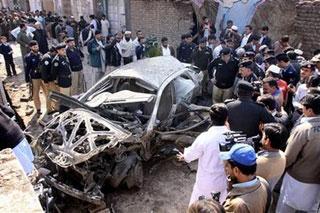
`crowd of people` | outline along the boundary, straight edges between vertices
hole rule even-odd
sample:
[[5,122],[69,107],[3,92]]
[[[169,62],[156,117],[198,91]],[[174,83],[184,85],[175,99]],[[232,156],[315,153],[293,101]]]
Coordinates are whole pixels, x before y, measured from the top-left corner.
[[[210,109],[212,126],[205,132],[199,135],[191,146],[178,155],[179,160],[189,162],[199,159],[196,179],[187,212],[269,212],[272,205],[276,206],[276,212],[293,212],[297,211],[314,212],[319,211],[320,191],[320,162],[317,157],[320,153],[320,50],[314,50],[314,56],[307,61],[302,51],[291,46],[289,35],[284,35],[275,43],[268,35],[269,27],[265,26],[258,30],[247,24],[245,32],[241,35],[231,19],[218,37],[214,25],[204,16],[197,37],[189,33],[182,35],[180,45],[175,49],[169,43],[168,38],[164,37],[160,40],[158,55],[176,57],[180,62],[194,64],[203,73],[202,88],[202,95],[211,98],[213,104]],[[110,34],[110,25],[105,15],[98,19],[92,14],[88,22],[82,16],[78,23],[74,17],[61,17],[42,11],[31,13],[12,11],[3,11],[0,15],[1,44],[0,52],[4,57],[7,76],[17,75],[12,55],[13,51],[7,40],[15,40],[20,46],[24,64],[25,81],[32,84],[32,93],[34,104],[38,114],[42,113],[39,95],[41,87],[47,98],[50,91],[56,91],[68,96],[80,94],[90,88],[105,75],[117,68],[145,57],[145,44],[146,40],[142,31],[138,30],[134,38],[131,31],[119,32],[114,35]],[[225,151],[220,149],[226,142],[226,134],[231,131],[240,132],[253,141],[258,134],[261,140],[253,146],[246,143],[237,143]],[[48,114],[57,111],[57,104],[47,99],[46,106]],[[19,27],[19,32],[14,39],[9,32]],[[90,69],[84,69],[84,58],[88,59]],[[7,119],[5,113],[0,113],[0,119]],[[220,196],[211,199],[213,192]],[[273,195],[280,194],[279,200]],[[20,138],[17,143],[25,140]]]

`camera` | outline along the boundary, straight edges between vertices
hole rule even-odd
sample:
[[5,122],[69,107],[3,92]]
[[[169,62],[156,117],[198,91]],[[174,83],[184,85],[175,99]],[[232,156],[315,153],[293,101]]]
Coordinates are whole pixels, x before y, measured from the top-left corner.
[[261,146],[261,139],[260,135],[255,136],[251,137],[248,138],[243,132],[239,131],[230,131],[223,134],[226,136],[224,143],[219,143],[219,146],[220,152],[226,152],[231,150],[232,146],[238,143],[242,143],[247,144],[251,146],[255,149],[256,152],[258,152]]

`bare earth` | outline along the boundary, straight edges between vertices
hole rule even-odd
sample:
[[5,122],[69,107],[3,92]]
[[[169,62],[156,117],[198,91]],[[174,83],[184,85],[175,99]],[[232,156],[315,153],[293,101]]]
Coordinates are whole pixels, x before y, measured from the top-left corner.
[[[172,159],[162,160],[145,167],[144,178],[144,186],[139,190],[135,189],[129,190],[124,189],[118,190],[109,194],[110,199],[112,202],[115,212],[126,213],[126,212],[135,213],[175,213],[186,212],[195,179],[195,172],[191,173],[185,164],[176,163],[175,159],[171,158]],[[0,78],[6,81],[6,86],[14,105],[18,106],[17,111],[24,120],[28,130],[36,138],[42,130],[41,126],[38,123],[39,117],[35,115],[35,111],[28,117],[25,113],[27,104],[33,106],[33,102],[19,102],[23,94],[28,95],[28,90],[24,80],[24,75],[22,69],[22,60],[19,45],[12,43],[12,47],[14,51],[14,59],[18,75],[17,77],[7,78],[5,68],[3,57],[0,58]],[[45,112],[45,100],[43,94],[41,94],[42,108],[42,112]],[[88,67],[87,63],[84,62],[86,70]]]

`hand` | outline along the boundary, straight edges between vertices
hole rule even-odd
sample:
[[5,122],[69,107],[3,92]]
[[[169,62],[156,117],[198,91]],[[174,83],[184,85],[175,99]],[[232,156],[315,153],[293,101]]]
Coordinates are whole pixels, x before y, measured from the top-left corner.
[[177,156],[178,161],[185,161],[183,153],[179,152],[176,156]]

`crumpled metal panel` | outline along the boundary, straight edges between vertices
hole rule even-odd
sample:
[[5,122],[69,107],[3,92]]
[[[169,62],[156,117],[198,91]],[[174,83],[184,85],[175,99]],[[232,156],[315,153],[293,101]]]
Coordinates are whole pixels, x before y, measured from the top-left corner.
[[139,60],[136,62],[128,64],[110,73],[109,76],[113,77],[132,78],[139,79],[147,83],[152,86],[156,89],[160,89],[159,88],[165,80],[167,78],[176,72],[186,67],[180,62],[175,58],[171,56],[160,56],[158,57],[150,58]]
[[61,138],[50,144],[48,148],[45,150],[46,154],[50,159],[51,161],[64,168],[81,163],[87,160],[108,148],[111,148],[115,146],[120,142],[131,136],[131,133],[114,124],[98,115],[85,109],[77,109],[71,110],[65,112],[53,119],[47,127],[47,130],[53,130],[57,135],[61,135]]

